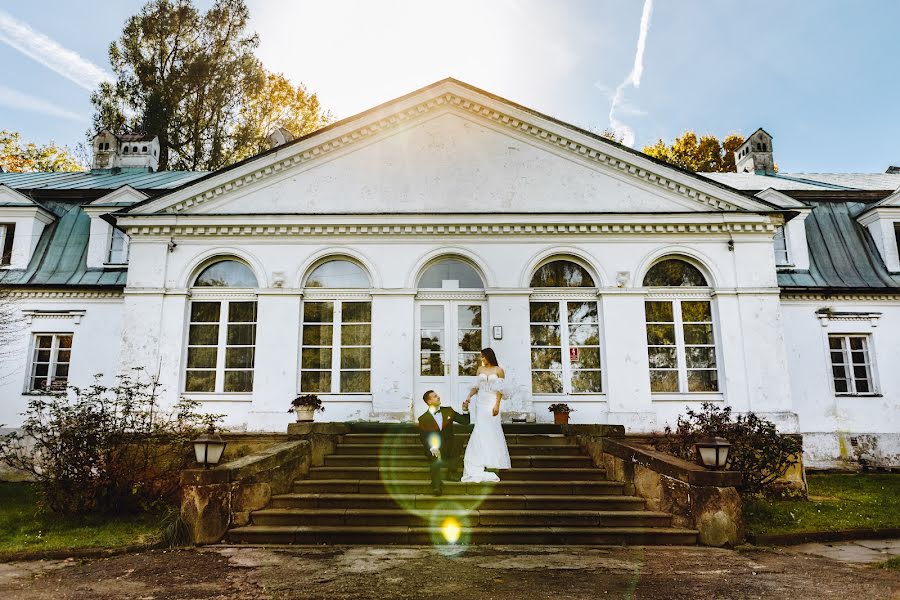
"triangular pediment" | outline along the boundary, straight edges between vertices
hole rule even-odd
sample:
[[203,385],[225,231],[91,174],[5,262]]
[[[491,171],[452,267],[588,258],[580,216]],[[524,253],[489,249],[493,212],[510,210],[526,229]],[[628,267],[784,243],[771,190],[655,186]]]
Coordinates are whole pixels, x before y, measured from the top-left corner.
[[663,164],[637,152],[454,80],[444,80],[243,162],[211,174],[160,197],[128,208],[129,215],[192,214],[323,214],[522,213],[681,213],[723,211],[772,211],[772,205],[745,196],[728,187]]
[[31,198],[12,188],[4,184],[0,184],[0,206],[11,206],[34,207],[39,207],[40,205]]
[[124,185],[105,195],[90,202],[88,206],[97,207],[115,207],[130,206],[145,200],[148,196],[144,193],[135,189],[129,185]]

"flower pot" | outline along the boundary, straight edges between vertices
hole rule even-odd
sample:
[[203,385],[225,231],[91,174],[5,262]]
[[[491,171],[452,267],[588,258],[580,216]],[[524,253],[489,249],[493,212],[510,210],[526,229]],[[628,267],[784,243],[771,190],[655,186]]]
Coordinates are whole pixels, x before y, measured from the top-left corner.
[[315,408],[311,407],[303,406],[299,406],[294,408],[297,418],[297,422],[309,422],[314,421]]
[[569,423],[569,413],[565,412],[554,412],[554,423],[558,425],[564,425]]

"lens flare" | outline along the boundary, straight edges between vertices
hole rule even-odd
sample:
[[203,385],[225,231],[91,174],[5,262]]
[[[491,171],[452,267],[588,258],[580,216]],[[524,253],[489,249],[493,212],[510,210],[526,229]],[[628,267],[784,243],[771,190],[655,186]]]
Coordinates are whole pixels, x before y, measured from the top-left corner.
[[456,519],[452,517],[448,517],[443,522],[441,526],[441,531],[444,538],[449,544],[456,544],[460,539],[462,532],[462,528]]

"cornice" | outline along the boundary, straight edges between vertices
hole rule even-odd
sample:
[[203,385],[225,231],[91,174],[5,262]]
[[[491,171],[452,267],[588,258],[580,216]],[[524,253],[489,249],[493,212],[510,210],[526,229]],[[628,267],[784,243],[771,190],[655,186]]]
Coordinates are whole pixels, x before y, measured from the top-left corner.
[[815,315],[820,319],[821,327],[827,327],[830,321],[868,322],[873,327],[878,326],[878,320],[882,316],[882,312],[873,312],[869,311],[865,312],[833,311],[827,310],[818,310]]
[[841,301],[854,302],[877,301],[888,301],[896,303],[900,303],[900,294],[867,292],[857,293],[849,293],[839,292],[835,293],[817,292],[795,292],[788,290],[782,290],[780,295],[783,302],[798,301]]
[[690,235],[695,234],[774,234],[775,224],[754,219],[719,222],[664,222],[648,219],[642,223],[604,222],[587,223],[573,219],[569,222],[539,222],[525,223],[511,222],[490,224],[465,222],[440,224],[426,223],[391,224],[387,222],[370,224],[334,223],[268,225],[258,224],[142,224],[137,219],[124,226],[129,236],[230,237],[249,237],[348,236],[353,237],[376,236],[440,236],[505,235],[586,235],[609,234],[621,235],[640,234]]
[[26,324],[32,324],[33,320],[38,319],[71,319],[76,325],[80,323],[86,312],[85,310],[26,310],[21,312]]
[[[533,115],[515,114],[524,112],[486,98],[482,101],[467,98],[451,90],[413,103],[356,126],[327,132],[332,136],[315,144],[315,137],[307,144],[299,146],[289,154],[262,157],[258,165],[249,164],[232,172],[225,172],[219,182],[198,182],[196,192],[192,193],[187,189],[180,199],[177,195],[167,207],[153,202],[161,213],[184,213],[228,193],[279,175],[286,171],[388,133],[425,117],[434,111],[452,109],[529,139],[534,143],[566,152],[579,159],[635,178],[658,190],[677,195],[718,211],[769,210],[752,200],[739,197],[739,193],[716,189],[723,196],[733,196],[731,201],[704,190],[714,188],[699,180],[690,184],[677,180],[690,178],[674,171],[668,176],[636,164],[640,159],[625,160],[615,149],[606,152],[572,129],[566,135],[559,132],[559,127],[552,124],[537,124],[541,119]],[[654,164],[655,170],[666,170]]]
[[123,291],[119,290],[114,291],[96,290],[67,290],[63,289],[45,290],[22,290],[11,288],[7,288],[8,297],[19,299],[115,299],[119,300],[124,298]]

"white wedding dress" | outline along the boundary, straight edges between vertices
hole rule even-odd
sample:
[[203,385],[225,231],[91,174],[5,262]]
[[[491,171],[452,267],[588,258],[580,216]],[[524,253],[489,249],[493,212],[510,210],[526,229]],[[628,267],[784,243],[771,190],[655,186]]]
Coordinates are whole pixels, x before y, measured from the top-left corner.
[[497,482],[500,478],[494,473],[485,471],[486,468],[497,469],[507,469],[511,466],[509,454],[499,415],[495,416],[491,413],[496,402],[496,393],[504,391],[504,379],[495,374],[479,374],[478,379],[478,394],[470,403],[470,413],[474,428],[464,455],[464,470],[461,482]]

